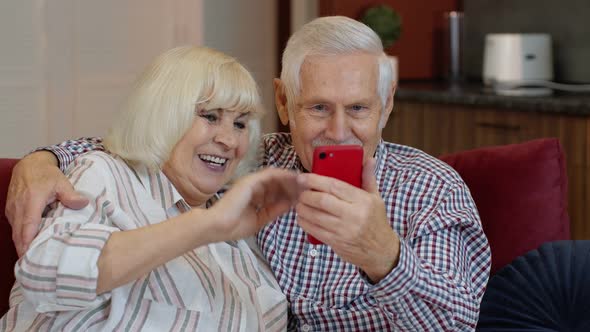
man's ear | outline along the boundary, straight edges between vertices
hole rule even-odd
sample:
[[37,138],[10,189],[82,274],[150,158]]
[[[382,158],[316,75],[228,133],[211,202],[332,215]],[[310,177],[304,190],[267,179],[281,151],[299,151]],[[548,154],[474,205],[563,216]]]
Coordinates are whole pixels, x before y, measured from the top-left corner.
[[386,106],[383,110],[385,114],[381,115],[383,116],[381,120],[381,128],[379,129],[383,129],[386,125],[388,121],[388,119],[390,115],[393,110],[394,104],[394,96],[397,86],[396,82],[392,80],[391,90],[389,95],[386,101]]
[[287,99],[283,82],[278,78],[274,78],[273,82],[275,97],[275,103],[278,115],[280,120],[283,125],[288,125],[289,121],[288,111],[287,104]]

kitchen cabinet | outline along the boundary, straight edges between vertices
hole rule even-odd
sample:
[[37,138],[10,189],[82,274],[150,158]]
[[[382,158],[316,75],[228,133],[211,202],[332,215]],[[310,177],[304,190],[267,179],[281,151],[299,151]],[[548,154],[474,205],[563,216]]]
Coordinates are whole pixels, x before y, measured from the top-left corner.
[[418,148],[434,156],[487,146],[518,143],[537,138],[554,137],[559,139],[566,156],[568,179],[569,211],[572,239],[590,239],[590,155],[587,151],[590,144],[590,133],[588,129],[590,116],[553,113],[544,113],[520,111],[491,107],[442,104],[423,102],[396,100],[393,112],[383,132],[384,140]]

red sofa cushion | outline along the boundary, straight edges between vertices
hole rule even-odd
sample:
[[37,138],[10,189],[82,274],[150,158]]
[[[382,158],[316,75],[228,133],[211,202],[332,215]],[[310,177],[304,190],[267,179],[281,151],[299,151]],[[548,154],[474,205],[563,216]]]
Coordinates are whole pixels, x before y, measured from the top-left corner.
[[9,184],[13,166],[19,160],[13,159],[0,159],[0,317],[8,310],[8,304],[9,294],[14,282],[14,265],[17,259],[16,251],[13,244],[11,228],[4,214],[5,208],[7,189]]
[[492,254],[492,274],[518,257],[548,241],[570,239],[569,220],[567,209],[567,179],[564,155],[558,140],[553,139],[540,139],[518,144],[481,148],[439,157],[460,174],[468,186],[479,211],[484,231],[488,237]]

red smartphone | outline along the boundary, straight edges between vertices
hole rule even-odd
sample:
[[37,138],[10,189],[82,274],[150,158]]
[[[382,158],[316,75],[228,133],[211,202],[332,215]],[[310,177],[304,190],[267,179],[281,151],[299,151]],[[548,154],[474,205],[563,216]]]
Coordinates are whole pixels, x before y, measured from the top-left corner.
[[[335,178],[360,188],[362,184],[363,149],[361,145],[328,145],[328,146],[315,147],[313,159],[312,173]],[[324,244],[312,236],[308,234],[308,241],[312,244]]]

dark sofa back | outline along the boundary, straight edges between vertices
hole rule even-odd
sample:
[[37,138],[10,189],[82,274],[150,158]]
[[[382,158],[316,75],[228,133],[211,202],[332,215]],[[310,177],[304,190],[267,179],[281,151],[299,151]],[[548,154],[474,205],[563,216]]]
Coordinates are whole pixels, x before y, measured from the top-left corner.
[[14,159],[0,159],[0,317],[8,310],[8,302],[10,291],[14,282],[14,265],[17,259],[17,255],[13,243],[11,234],[12,234],[11,228],[4,214],[5,209],[7,189],[10,179],[12,173],[12,169],[18,160]]

